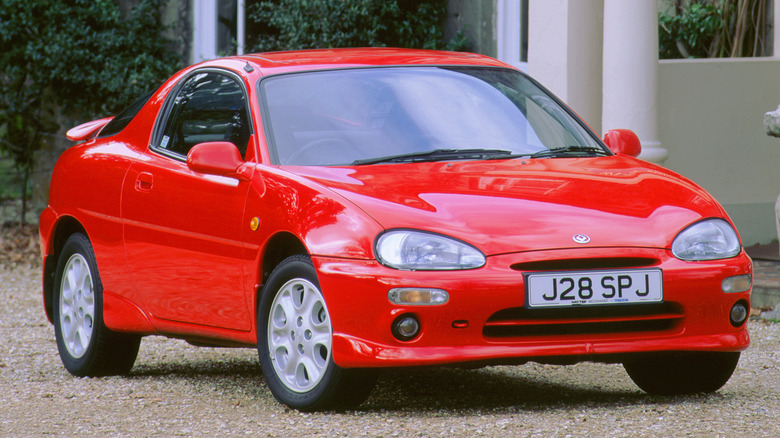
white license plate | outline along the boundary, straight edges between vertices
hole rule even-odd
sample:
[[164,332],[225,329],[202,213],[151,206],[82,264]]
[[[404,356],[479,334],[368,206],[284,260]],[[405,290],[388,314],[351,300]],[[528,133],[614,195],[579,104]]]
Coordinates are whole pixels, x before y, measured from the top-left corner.
[[527,306],[535,308],[544,307],[555,307],[597,305],[625,303],[640,303],[659,302],[663,301],[662,273],[660,269],[633,269],[631,270],[582,271],[530,274],[526,275]]

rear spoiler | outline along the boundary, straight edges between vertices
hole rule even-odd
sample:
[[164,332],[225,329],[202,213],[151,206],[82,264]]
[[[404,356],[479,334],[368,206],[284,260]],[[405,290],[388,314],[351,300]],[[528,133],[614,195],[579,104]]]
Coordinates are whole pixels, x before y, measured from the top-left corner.
[[115,117],[113,116],[88,122],[77,126],[68,130],[66,134],[67,138],[73,141],[81,141],[89,139],[96,134]]

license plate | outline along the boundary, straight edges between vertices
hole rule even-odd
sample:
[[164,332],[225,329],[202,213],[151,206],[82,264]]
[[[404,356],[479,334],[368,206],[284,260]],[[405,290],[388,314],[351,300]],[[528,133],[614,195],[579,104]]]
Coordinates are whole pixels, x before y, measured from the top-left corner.
[[663,302],[662,273],[660,269],[634,269],[632,270],[582,271],[530,274],[526,275],[527,306],[532,308],[577,306],[634,303]]

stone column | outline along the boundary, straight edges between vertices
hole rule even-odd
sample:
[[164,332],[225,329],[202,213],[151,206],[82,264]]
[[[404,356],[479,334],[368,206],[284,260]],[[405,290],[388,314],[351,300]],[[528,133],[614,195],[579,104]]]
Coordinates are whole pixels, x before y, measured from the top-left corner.
[[658,28],[657,19],[657,0],[604,0],[603,52],[602,127],[605,131],[610,129],[621,128],[632,129],[641,140],[643,150],[640,158],[660,164],[668,157],[668,151],[663,148],[658,138],[657,127]]
[[601,134],[602,103],[600,91],[602,62],[602,0],[529,0],[529,30],[528,65],[529,73],[564,101],[588,123],[595,132]]

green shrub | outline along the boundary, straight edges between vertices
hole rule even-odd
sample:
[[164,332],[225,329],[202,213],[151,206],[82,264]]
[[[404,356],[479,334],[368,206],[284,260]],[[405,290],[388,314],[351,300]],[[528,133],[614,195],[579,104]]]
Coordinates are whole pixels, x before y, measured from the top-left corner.
[[[178,56],[171,49],[172,43],[161,37],[162,26],[159,11],[162,0],[140,0],[127,17],[123,17],[120,8],[110,0],[77,0],[52,2],[47,0],[2,0],[0,11],[0,44],[5,48],[0,54],[1,87],[6,97],[0,110],[18,111],[33,92],[39,95],[45,92],[67,112],[92,116],[113,114],[134,100],[138,95],[156,86],[180,66]],[[26,93],[18,88],[22,84],[31,91]]]
[[659,59],[761,56],[765,55],[767,0],[676,0],[674,9],[671,13],[665,12],[659,13]]
[[289,50],[312,48],[355,47],[381,47],[385,46],[411,48],[464,50],[468,45],[468,41],[461,33],[448,44],[443,39],[443,21],[446,16],[446,0],[267,0],[248,2],[248,45],[254,51]]
[[52,135],[59,130],[59,121],[63,113],[76,120],[88,121],[93,118],[115,114],[146,91],[155,88],[181,65],[172,42],[161,37],[162,27],[159,11],[163,0],[138,0],[128,17],[124,17],[119,7],[112,0],[0,0],[0,151],[12,157],[25,187],[33,165],[33,153],[41,147],[44,135]]

